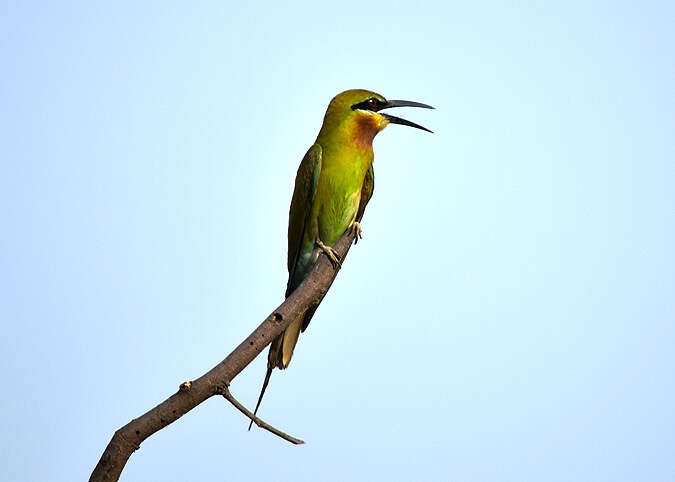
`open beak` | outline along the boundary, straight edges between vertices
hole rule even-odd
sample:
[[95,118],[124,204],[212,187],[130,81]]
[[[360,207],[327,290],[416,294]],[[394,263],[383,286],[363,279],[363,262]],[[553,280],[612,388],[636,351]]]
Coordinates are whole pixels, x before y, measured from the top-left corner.
[[[385,104],[378,108],[378,112],[383,109],[395,107],[417,107],[421,108],[434,109],[434,107],[418,102],[402,100],[389,100]],[[404,119],[385,113],[379,113],[391,123],[396,124],[404,125],[420,129],[432,133],[432,131],[420,125]]]

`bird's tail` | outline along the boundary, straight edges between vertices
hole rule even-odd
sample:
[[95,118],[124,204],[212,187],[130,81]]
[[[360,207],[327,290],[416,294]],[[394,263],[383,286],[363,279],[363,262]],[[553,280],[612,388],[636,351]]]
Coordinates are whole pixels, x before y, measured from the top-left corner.
[[[293,321],[285,331],[272,342],[268,355],[267,370],[259,398],[253,415],[256,416],[263,397],[271,376],[272,371],[276,366],[280,369],[284,369],[288,367],[302,327],[306,315],[303,314]],[[249,431],[254,421],[252,419],[249,425]]]
[[[256,405],[254,412],[254,416],[256,416],[258,410],[265,392],[267,386],[274,366],[271,366],[268,362],[268,365],[265,377],[259,398]],[[253,422],[253,418],[249,425],[248,429],[250,432]]]

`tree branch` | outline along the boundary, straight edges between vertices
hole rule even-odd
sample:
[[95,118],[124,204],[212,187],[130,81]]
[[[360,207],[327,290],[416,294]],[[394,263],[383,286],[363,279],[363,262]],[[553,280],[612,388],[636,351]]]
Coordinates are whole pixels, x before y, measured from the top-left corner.
[[[128,459],[146,438],[170,424],[212,396],[222,394],[222,387],[227,387],[236,376],[274,339],[295,319],[309,308],[318,305],[329,290],[337,273],[325,255],[320,255],[315,266],[309,275],[297,289],[276,309],[232,352],[221,362],[195,381],[183,383],[177,392],[161,403],[116,431],[90,476],[89,482],[108,481],[117,481]],[[345,260],[357,230],[349,230],[332,246],[342,261]]]
[[260,428],[267,430],[285,440],[297,445],[306,443],[302,440],[298,439],[283,432],[268,424],[247,409],[239,402],[238,402],[230,392],[227,386],[219,387],[219,394],[223,396],[226,399],[242,413],[255,423]]

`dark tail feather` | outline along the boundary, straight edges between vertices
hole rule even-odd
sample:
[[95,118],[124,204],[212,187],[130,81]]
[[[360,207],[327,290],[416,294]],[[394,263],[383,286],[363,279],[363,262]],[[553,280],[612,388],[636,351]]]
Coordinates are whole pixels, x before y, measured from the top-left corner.
[[[258,410],[260,405],[271,375],[272,371],[274,367],[268,365],[268,366],[263,385],[254,412],[254,416],[256,416]],[[250,431],[254,420],[251,420],[248,429]]]

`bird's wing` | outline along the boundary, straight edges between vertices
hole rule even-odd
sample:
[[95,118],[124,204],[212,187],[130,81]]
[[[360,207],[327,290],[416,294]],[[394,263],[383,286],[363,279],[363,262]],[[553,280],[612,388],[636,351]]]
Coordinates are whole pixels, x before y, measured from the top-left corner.
[[295,274],[302,249],[302,244],[305,232],[308,228],[312,207],[321,169],[322,150],[320,144],[314,144],[307,152],[302,160],[297,172],[294,191],[290,208],[288,234],[288,266],[289,276],[286,294],[287,298],[295,288]]
[[367,204],[371,198],[374,190],[374,170],[372,164],[368,170],[364,179],[364,183],[362,187],[360,203],[358,209],[356,217],[356,221],[360,222],[365,212],[365,208]]

